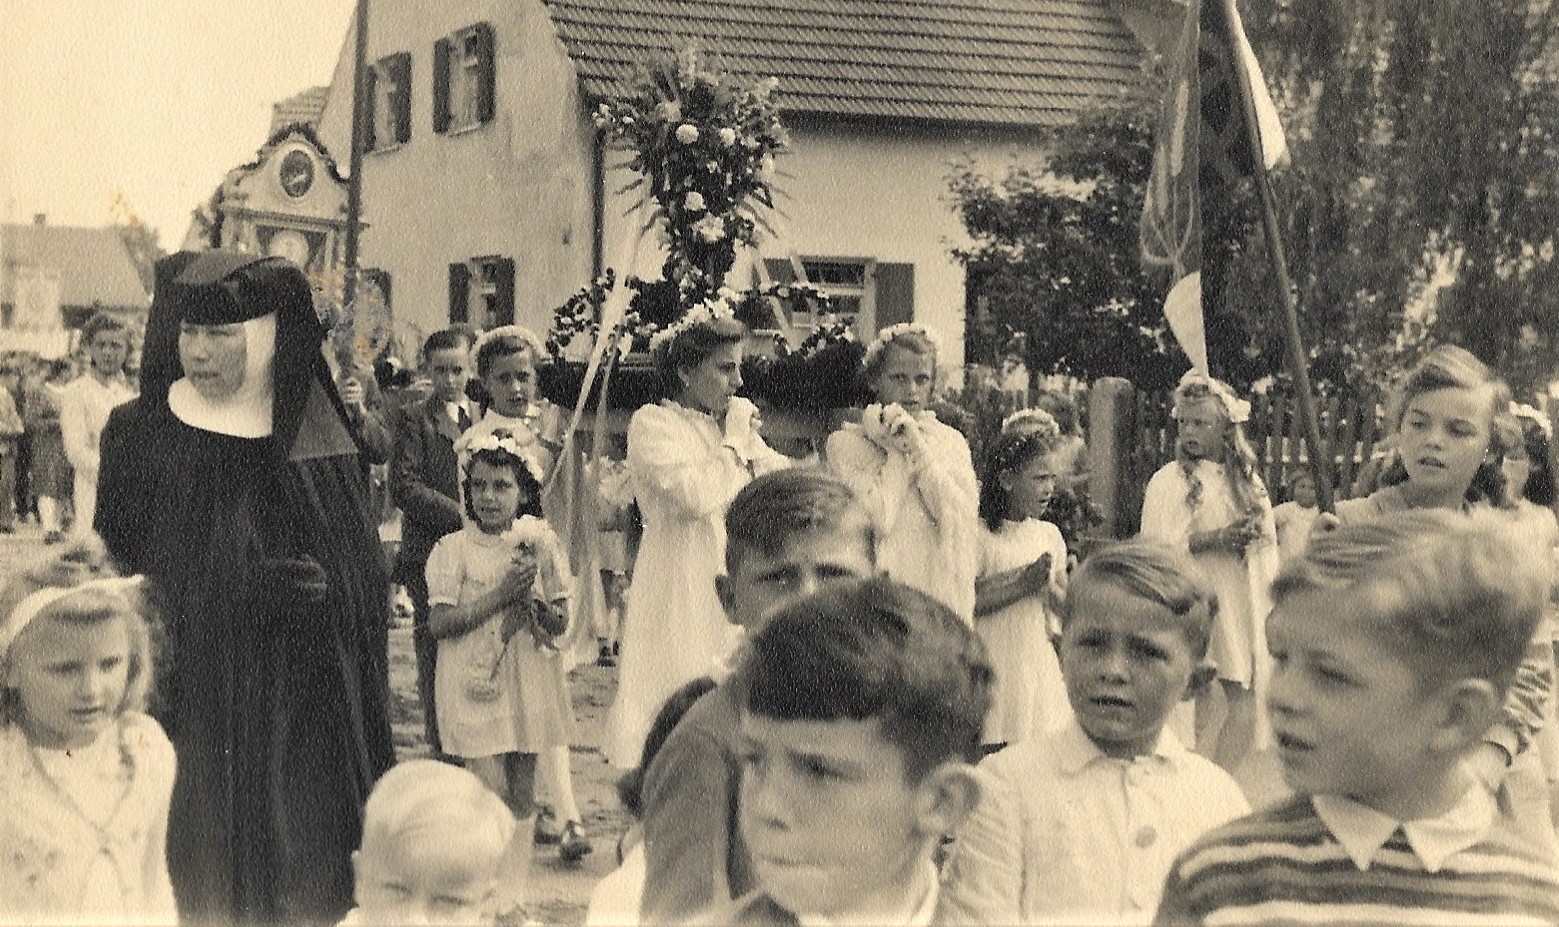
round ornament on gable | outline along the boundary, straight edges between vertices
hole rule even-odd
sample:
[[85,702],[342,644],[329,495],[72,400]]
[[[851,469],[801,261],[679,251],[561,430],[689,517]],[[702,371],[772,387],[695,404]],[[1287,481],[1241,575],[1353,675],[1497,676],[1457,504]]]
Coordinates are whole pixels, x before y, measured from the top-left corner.
[[299,147],[290,151],[281,159],[278,170],[278,176],[281,187],[286,194],[294,198],[302,197],[312,188],[317,171],[314,159],[308,152]]

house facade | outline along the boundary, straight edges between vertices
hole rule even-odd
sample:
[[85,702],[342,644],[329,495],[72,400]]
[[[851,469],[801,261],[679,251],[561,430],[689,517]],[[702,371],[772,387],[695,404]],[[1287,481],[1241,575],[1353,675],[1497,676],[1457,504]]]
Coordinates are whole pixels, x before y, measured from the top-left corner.
[[[652,239],[638,240],[643,221],[617,153],[604,150],[589,115],[599,101],[631,88],[639,65],[666,51],[695,42],[735,72],[774,78],[793,147],[780,159],[775,234],[740,260],[732,282],[802,273],[829,291],[865,337],[884,325],[913,318],[933,326],[961,368],[965,303],[963,274],[950,253],[967,239],[946,198],[948,174],[963,159],[991,170],[1043,158],[1045,130],[1068,122],[1077,111],[1140,89],[1145,41],[1132,17],[1155,22],[1177,7],[1171,0],[1029,0],[1011,3],[794,0],[782,5],[752,0],[451,0],[433,7],[415,0],[374,0],[367,31],[373,130],[363,164],[362,262],[390,275],[397,330],[407,350],[453,319],[484,326],[513,321],[544,333],[555,307],[607,267],[654,278],[664,257]],[[318,134],[329,151],[349,151],[353,36],[348,34],[321,116]]]
[[0,349],[32,351],[51,358],[69,351],[72,332],[101,310],[123,315],[130,324],[143,327],[150,299],[128,250],[114,227],[89,228],[50,225],[42,214],[30,224],[0,224]]

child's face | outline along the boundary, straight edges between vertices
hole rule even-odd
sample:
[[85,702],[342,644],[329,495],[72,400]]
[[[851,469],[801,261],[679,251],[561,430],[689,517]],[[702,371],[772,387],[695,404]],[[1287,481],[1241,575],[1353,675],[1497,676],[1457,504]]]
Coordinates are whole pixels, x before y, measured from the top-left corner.
[[1199,671],[1179,619],[1163,606],[1129,592],[1106,580],[1077,584],[1072,591],[1071,614],[1064,629],[1060,649],[1060,660],[1069,701],[1082,729],[1106,755],[1128,759],[1153,750],[1170,711],[1193,691],[1193,677]]
[[1434,784],[1447,768],[1447,757],[1433,749],[1435,698],[1421,690],[1416,674],[1394,652],[1382,645],[1358,610],[1366,606],[1338,591],[1318,590],[1299,593],[1278,605],[1267,621],[1267,640],[1274,664],[1267,702],[1285,780],[1299,794],[1339,794],[1389,814],[1435,793]]
[[1293,499],[1302,508],[1314,508],[1317,503],[1317,493],[1315,484],[1312,478],[1305,476],[1295,477],[1292,490]]
[[705,410],[717,415],[723,413],[732,398],[743,384],[740,368],[744,350],[740,343],[719,345],[698,364],[683,369],[680,373],[683,386],[679,399],[685,405]]
[[355,898],[363,924],[490,924],[494,922],[493,900],[496,860],[482,860],[466,846],[444,833],[406,841],[379,840],[352,855],[355,873]]
[[518,512],[522,493],[515,475],[511,467],[495,465],[479,460],[471,464],[468,493],[479,525],[483,530],[493,533],[501,533],[511,526]]
[[1418,394],[1406,403],[1400,428],[1398,444],[1402,461],[1410,481],[1421,489],[1465,493],[1490,445],[1492,424],[1490,395],[1484,389],[1448,388]]
[[459,401],[463,398],[470,372],[469,365],[469,351],[457,347],[434,351],[428,357],[426,363],[433,387],[435,397],[440,401],[447,403]]
[[1228,422],[1220,403],[1209,398],[1186,403],[1177,420],[1178,426],[1178,444],[1182,452],[1190,458],[1217,460],[1222,458],[1225,431],[1228,427]]
[[1008,497],[1008,517],[1014,520],[1043,517],[1048,509],[1057,484],[1057,476],[1054,457],[1048,454],[1039,456],[1018,470],[1004,470],[996,476]]
[[823,528],[797,533],[787,540],[778,554],[771,556],[757,549],[745,550],[731,574],[716,577],[717,589],[729,621],[754,632],[763,618],[803,596],[808,595],[832,583],[853,578],[868,578],[876,573],[865,518],[846,518],[837,528]]
[[1524,443],[1518,440],[1513,446],[1505,451],[1502,466],[1502,470],[1506,483],[1507,496],[1512,500],[1519,500],[1523,498],[1526,483],[1531,473],[1532,463]]
[[105,376],[112,376],[121,372],[129,354],[129,336],[127,331],[115,329],[106,329],[97,333],[88,346],[88,350],[94,370]]
[[15,689],[21,708],[22,726],[31,744],[52,749],[78,749],[91,744],[120,714],[128,684],[131,657],[129,633],[124,621],[117,619],[87,623],[59,621],[44,614],[27,626],[13,645],[6,688]]
[[750,852],[757,880],[781,906],[796,914],[829,917],[845,911],[891,911],[903,905],[902,893],[912,882],[933,837],[920,826],[919,807],[925,800],[920,787],[908,781],[900,748],[882,736],[879,720],[780,720],[745,711],[742,721],[740,751],[743,767],[740,801],[741,831]]
[[934,384],[935,372],[935,359],[931,353],[923,354],[891,344],[885,347],[881,366],[871,385],[879,403],[886,405],[896,403],[912,414],[920,412],[929,401]]
[[521,417],[536,396],[537,378],[534,362],[529,350],[494,357],[489,363],[488,370],[481,377],[483,385],[492,399],[492,408],[501,414],[513,417]]

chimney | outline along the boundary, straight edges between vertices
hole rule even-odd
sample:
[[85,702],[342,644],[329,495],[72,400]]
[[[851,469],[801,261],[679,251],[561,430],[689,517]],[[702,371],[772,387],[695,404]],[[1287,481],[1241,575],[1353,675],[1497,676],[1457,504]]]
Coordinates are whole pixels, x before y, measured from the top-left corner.
[[35,213],[33,217],[33,224],[36,226],[45,226],[47,222],[47,215],[44,213]]

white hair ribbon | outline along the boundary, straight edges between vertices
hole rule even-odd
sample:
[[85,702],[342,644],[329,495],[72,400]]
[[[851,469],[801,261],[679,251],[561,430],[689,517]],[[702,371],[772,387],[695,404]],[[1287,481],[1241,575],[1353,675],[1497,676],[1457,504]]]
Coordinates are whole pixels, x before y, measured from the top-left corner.
[[80,593],[95,591],[121,595],[138,585],[145,578],[138,575],[129,577],[106,577],[89,581],[76,586],[47,586],[26,596],[0,625],[0,659],[4,658],[22,631],[46,609],[60,601]]

